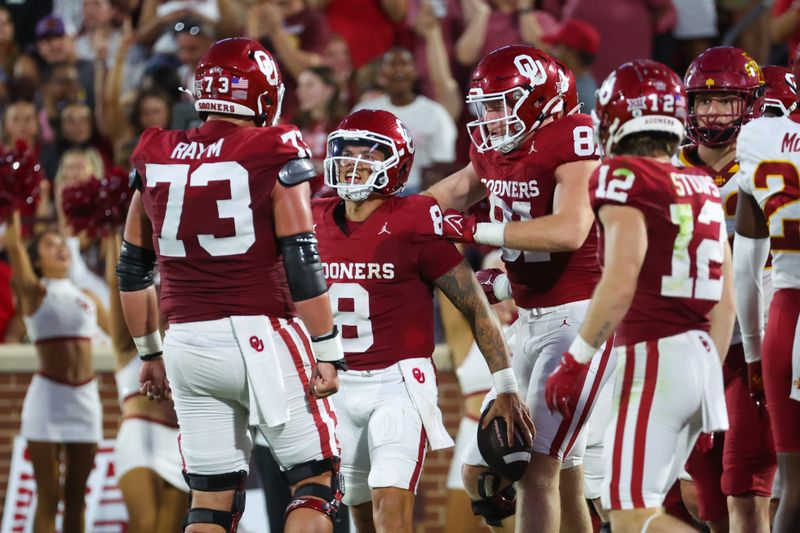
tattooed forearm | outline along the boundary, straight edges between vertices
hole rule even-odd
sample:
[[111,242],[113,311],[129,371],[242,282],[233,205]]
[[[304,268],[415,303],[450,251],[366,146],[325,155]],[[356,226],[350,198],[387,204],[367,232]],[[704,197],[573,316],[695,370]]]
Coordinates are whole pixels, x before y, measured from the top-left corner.
[[593,339],[588,341],[593,346],[598,347],[604,342],[608,339],[612,332],[612,325],[609,321],[605,321],[597,332]]
[[492,372],[510,366],[510,359],[500,323],[491,308],[471,269],[466,262],[462,262],[449,272],[436,280],[435,284],[448,298],[459,311],[463,314],[470,324],[476,342]]

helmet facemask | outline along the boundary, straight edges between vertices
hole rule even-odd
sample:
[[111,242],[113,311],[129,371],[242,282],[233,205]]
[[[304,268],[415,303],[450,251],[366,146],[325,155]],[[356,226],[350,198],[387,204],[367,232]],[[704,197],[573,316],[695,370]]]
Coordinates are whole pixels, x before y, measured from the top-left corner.
[[[472,104],[475,115],[479,118],[467,124],[471,140],[479,152],[483,153],[490,150],[494,150],[503,153],[508,153],[514,150],[528,134],[536,130],[548,116],[562,111],[563,105],[561,95],[555,97],[545,104],[540,114],[531,126],[527,127],[525,121],[520,118],[519,111],[526,103],[531,93],[530,88],[520,87],[515,87],[502,92],[484,94],[480,89],[472,88],[467,97],[466,104]],[[486,114],[495,110],[502,113],[496,118],[486,119]],[[502,133],[491,133],[491,126],[501,124]]]
[[[362,201],[374,193],[385,195],[395,194],[402,190],[402,186],[392,191],[384,191],[390,180],[388,171],[399,164],[400,159],[394,142],[389,137],[368,131],[336,130],[328,136],[327,156],[324,162],[324,181],[327,186],[336,190],[338,195],[345,200]],[[350,151],[350,147],[366,147],[367,150]]]
[[[712,148],[717,148],[729,145],[736,140],[737,135],[742,125],[748,122],[753,116],[753,101],[749,94],[738,91],[689,92],[689,101],[688,131],[691,139],[696,143]],[[737,100],[732,104],[730,113],[711,113],[697,114],[696,109],[698,99],[707,95],[715,96],[734,96]]]
[[797,102],[795,102],[788,107],[778,98],[765,98],[762,100],[760,112],[762,116],[778,117],[787,116],[793,112],[798,106]]

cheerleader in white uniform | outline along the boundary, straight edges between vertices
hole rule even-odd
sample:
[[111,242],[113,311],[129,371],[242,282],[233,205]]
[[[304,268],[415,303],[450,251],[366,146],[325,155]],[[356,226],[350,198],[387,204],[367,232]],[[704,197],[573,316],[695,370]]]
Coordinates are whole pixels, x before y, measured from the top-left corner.
[[178,425],[172,401],[152,402],[139,393],[139,377],[140,361],[122,314],[115,268],[119,258],[121,238],[117,235],[105,239],[106,281],[110,290],[109,328],[116,359],[116,384],[122,412],[122,422],[117,433],[115,455],[115,473],[129,514],[128,533],[172,533],[179,531],[189,503],[188,488],[182,476],[182,465],[178,442]]
[[[62,234],[53,230],[47,230],[34,236],[26,250],[21,237],[19,213],[14,213],[5,234],[5,240],[12,271],[12,280],[29,337],[35,343],[39,361],[39,370],[33,377],[25,398],[21,418],[21,433],[26,439],[37,485],[37,503],[34,524],[34,533],[54,532],[58,504],[62,494],[64,502],[63,533],[82,533],[84,529],[85,488],[102,430],[102,412],[92,360],[91,338],[99,325],[105,329],[105,312],[94,296],[77,288],[68,276],[72,259]],[[64,468],[63,487],[61,480],[61,464]]]

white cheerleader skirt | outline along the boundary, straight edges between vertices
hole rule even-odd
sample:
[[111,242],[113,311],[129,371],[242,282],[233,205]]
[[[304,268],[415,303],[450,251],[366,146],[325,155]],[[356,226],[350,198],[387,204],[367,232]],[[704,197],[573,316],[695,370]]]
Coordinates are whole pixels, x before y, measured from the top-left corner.
[[24,400],[21,417],[21,435],[30,441],[68,443],[96,443],[102,439],[102,408],[96,379],[77,385],[61,383],[37,373],[33,377]]
[[147,418],[128,417],[124,419],[117,434],[115,450],[115,471],[118,481],[127,473],[138,468],[145,468],[153,470],[164,480],[175,487],[188,493],[189,489],[182,475],[182,463],[178,441],[179,429]]

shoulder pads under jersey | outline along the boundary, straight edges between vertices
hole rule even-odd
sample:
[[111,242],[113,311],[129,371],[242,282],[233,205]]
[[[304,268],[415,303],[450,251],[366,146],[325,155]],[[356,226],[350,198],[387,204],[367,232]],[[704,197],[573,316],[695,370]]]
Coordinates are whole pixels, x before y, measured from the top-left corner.
[[132,190],[137,190],[141,191],[143,183],[141,177],[136,168],[133,168],[129,174],[129,188]]
[[311,160],[307,158],[289,160],[278,173],[278,179],[283,186],[290,187],[308,181],[316,177],[317,173]]

